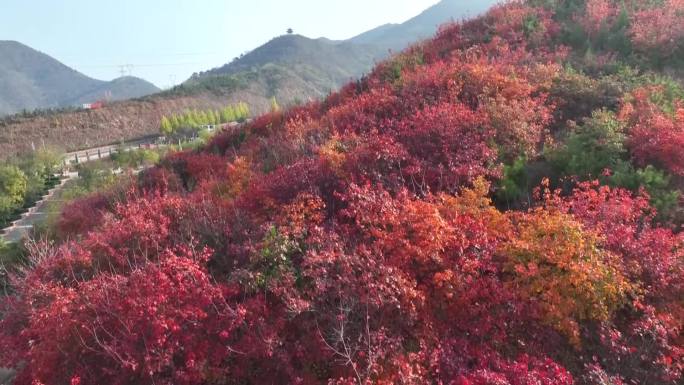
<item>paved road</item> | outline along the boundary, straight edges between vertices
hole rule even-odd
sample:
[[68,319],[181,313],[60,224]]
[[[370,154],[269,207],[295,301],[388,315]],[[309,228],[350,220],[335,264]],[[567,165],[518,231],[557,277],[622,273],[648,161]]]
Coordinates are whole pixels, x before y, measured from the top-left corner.
[[120,145],[110,145],[91,148],[72,152],[65,154],[65,164],[69,165],[72,164],[77,164],[91,161],[99,159],[105,159],[110,157],[112,153],[123,150],[123,151],[127,151],[154,144],[158,139],[153,137],[123,143]]
[[[152,145],[153,146],[158,143],[159,137],[152,136],[145,138],[129,141],[122,144],[110,145],[91,148],[67,153],[65,157],[65,163],[68,165],[82,163],[99,159],[105,159],[110,157],[112,153],[119,151],[127,151]],[[221,130],[234,129],[252,121],[252,119],[248,119],[243,123],[233,122],[220,125],[215,129]]]

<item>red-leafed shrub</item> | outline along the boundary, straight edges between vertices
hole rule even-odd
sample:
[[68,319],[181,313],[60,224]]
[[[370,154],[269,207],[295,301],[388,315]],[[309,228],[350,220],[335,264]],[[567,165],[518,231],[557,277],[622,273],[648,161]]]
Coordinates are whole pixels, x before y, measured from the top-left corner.
[[618,5],[612,0],[593,0],[591,1],[586,1],[586,7],[584,15],[580,18],[579,22],[591,38],[596,38],[599,33],[603,31],[608,30],[612,27],[619,12]]
[[654,163],[677,175],[684,175],[684,154],[680,151],[684,143],[684,108],[678,102],[674,103],[674,112],[663,111],[662,107],[652,101],[652,97],[663,91],[657,87],[649,88],[641,88],[634,91],[629,101],[625,103],[621,112],[621,118],[629,124],[629,138],[628,143],[633,157],[639,165],[645,165],[649,163]]
[[[28,266],[7,271],[8,292],[0,301],[0,366],[18,370],[17,384],[228,384],[461,385],[680,384],[684,367],[684,239],[678,228],[664,226],[649,202],[659,199],[676,206],[676,196],[655,193],[681,185],[684,169],[681,153],[684,116],[673,81],[658,89],[638,86],[638,82],[660,80],[622,68],[584,66],[604,44],[631,48],[613,35],[629,29],[617,1],[510,1],[473,20],[442,27],[436,35],[379,64],[373,71],[317,103],[270,113],[218,133],[205,147],[169,155],[115,201],[96,195],[68,206],[58,224],[65,241],[57,245],[28,243]],[[614,170],[603,171],[604,181],[620,181],[633,190],[560,179],[549,160],[556,140],[561,148],[582,148],[567,159],[602,159],[607,151]],[[523,211],[504,210],[489,198],[506,187],[528,200]],[[590,115],[611,117],[622,101],[622,111],[606,130],[580,130],[577,122]],[[557,44],[587,32],[592,36],[579,53]],[[625,1],[630,18],[657,5]],[[543,197],[525,193],[548,175]],[[550,181],[564,189],[550,192]]]
[[[25,360],[34,364],[19,372],[15,384],[52,383],[73,383],[76,379],[84,383],[147,383],[184,384],[205,382],[228,374],[221,365],[232,353],[227,342],[242,322],[243,310],[230,307],[223,298],[221,289],[214,284],[201,265],[207,258],[206,254],[185,249],[177,252],[165,251],[161,263],[145,265],[125,276],[104,274],[85,280],[78,279],[74,285],[67,287],[44,282],[47,286],[21,287],[22,295],[43,299],[21,308],[31,325],[21,336],[23,344],[31,347],[30,351],[2,352],[17,363]],[[12,320],[4,320],[3,327],[12,327],[6,323]],[[71,314],[67,320],[63,314]]]
[[102,222],[104,213],[112,208],[110,198],[104,194],[95,194],[85,198],[77,200],[65,206],[63,209],[56,226],[57,236],[61,239],[66,239],[83,235],[99,226]]
[[675,294],[684,289],[684,285],[678,282],[684,271],[684,262],[682,258],[684,251],[684,239],[670,229],[653,227],[654,211],[649,205],[647,196],[634,196],[626,190],[601,186],[596,182],[587,182],[579,185],[572,195],[558,203],[562,211],[572,214],[586,225],[604,235],[606,247],[622,257],[628,272],[633,275],[635,281],[641,282],[643,290],[650,296],[668,298],[667,293]]
[[665,56],[669,56],[676,52],[678,48],[682,46],[682,38],[684,38],[684,1],[680,0],[667,0],[652,6],[641,6],[634,14],[631,21],[631,29],[632,41],[636,47],[647,52],[657,52],[661,55]]
[[629,140],[632,154],[639,164],[644,165],[648,162],[653,162],[665,168],[674,174],[682,176],[684,173],[684,155],[681,150],[684,145],[684,109],[678,109],[676,118],[668,117],[663,114],[659,114],[644,120],[631,128]]
[[147,194],[155,194],[164,195],[168,193],[177,193],[182,191],[182,184],[177,174],[164,168],[155,167],[144,171],[140,177],[138,185],[143,192]]
[[403,120],[397,128],[397,136],[410,157],[414,158],[413,167],[404,169],[404,176],[417,185],[422,185],[434,191],[455,191],[462,185],[470,184],[475,177],[495,174],[496,152],[488,145],[488,140],[494,133],[487,118],[461,104],[448,104],[444,103],[418,112],[411,118]]
[[328,118],[335,130],[341,133],[354,133],[359,134],[373,131],[384,132],[390,128],[394,120],[399,119],[411,112],[402,108],[401,103],[397,96],[389,86],[387,86],[377,89],[373,89],[366,93],[360,95],[346,103],[332,109],[328,112]]

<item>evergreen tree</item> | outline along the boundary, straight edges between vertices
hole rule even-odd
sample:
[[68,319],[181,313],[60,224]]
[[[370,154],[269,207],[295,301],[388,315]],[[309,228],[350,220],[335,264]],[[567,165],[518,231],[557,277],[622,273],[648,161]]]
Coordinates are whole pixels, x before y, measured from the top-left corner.
[[210,117],[208,111],[200,111],[199,114],[199,121],[200,125],[206,125],[210,124]]
[[223,117],[225,121],[225,123],[229,123],[234,121],[236,120],[235,111],[233,107],[229,105],[223,110]]
[[160,132],[165,136],[170,136],[173,132],[174,131],[172,122],[165,116],[163,116],[161,120],[160,127]]
[[181,128],[181,120],[180,120],[178,115],[174,114],[171,118],[171,124],[173,131],[175,131]]
[[249,107],[246,103],[240,102],[239,105],[241,113],[240,114],[240,120],[245,120],[249,117],[250,113]]
[[215,125],[219,123],[218,121],[218,117],[217,116],[213,110],[208,110],[207,115],[208,113],[208,124],[213,125]]
[[198,110],[192,109],[189,114],[190,115],[190,119],[193,123],[190,127],[190,128],[194,128],[199,125],[202,124],[202,119],[200,114]]
[[195,128],[198,124],[195,118],[195,114],[191,112],[190,112],[185,115],[183,127],[184,129],[188,129]]

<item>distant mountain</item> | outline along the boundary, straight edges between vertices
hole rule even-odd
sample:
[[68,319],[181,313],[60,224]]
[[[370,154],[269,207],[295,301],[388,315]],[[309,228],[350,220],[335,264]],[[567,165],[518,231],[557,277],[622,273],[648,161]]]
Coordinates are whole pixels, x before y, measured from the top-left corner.
[[112,100],[120,100],[143,96],[160,91],[157,87],[152,84],[141,79],[130,77],[116,79],[110,82],[102,81],[90,78],[72,69],[49,56],[17,42],[11,41],[0,41],[0,115],[12,114],[24,110],[65,107],[98,100],[106,96]]
[[[238,83],[251,87],[253,82],[261,83],[266,92],[266,97],[279,96],[284,92],[293,93],[297,99],[322,96],[361,74],[371,68],[377,59],[385,54],[384,48],[374,45],[358,44],[347,42],[334,41],[324,38],[312,39],[299,35],[285,35],[272,39],[271,41],[226,65],[200,74],[189,80],[186,84],[190,86],[224,81],[226,77],[234,79]],[[283,87],[285,83],[289,84],[287,90]]]
[[417,16],[401,24],[386,24],[347,40],[352,43],[377,45],[387,49],[398,51],[417,41],[432,37],[440,25],[452,20],[456,21],[481,14],[500,1],[496,0],[444,0],[429,8]]
[[357,44],[329,40],[324,38],[312,39],[299,35],[285,35],[273,39],[262,46],[257,48],[246,55],[220,68],[209,71],[205,75],[212,75],[233,74],[260,67],[268,63],[293,66],[307,66],[313,68],[325,68],[333,82],[344,81],[367,69],[369,64],[381,53],[381,48],[374,45]]
[[367,72],[379,61],[385,59],[391,51],[400,51],[412,43],[433,36],[439,25],[452,20],[458,20],[483,13],[498,0],[443,0],[417,16],[401,24],[386,24],[345,41],[335,41],[323,38],[312,39],[299,35],[286,35],[278,37],[226,65],[196,75],[187,81],[182,88],[219,89],[226,92],[226,86],[242,88],[258,88],[266,90],[265,97],[274,97],[285,103],[323,96],[330,91]]

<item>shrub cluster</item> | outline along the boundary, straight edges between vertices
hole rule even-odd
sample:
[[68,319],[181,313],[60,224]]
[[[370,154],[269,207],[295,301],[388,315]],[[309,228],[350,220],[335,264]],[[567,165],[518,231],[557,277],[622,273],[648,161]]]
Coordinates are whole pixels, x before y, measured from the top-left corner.
[[[667,192],[677,190],[684,166],[674,150],[683,129],[680,94],[648,77],[596,60],[580,61],[587,53],[563,44],[574,27],[594,41],[603,29],[591,30],[598,13],[610,32],[626,19],[631,44],[645,50],[632,20],[649,29],[642,12],[669,12],[661,2],[628,2],[616,13],[613,2],[519,1],[499,5],[475,20],[443,26],[437,35],[378,65],[372,73],[322,100],[288,110],[274,110],[244,125],[222,131],[202,148],[170,154],[122,193],[87,197],[66,208],[57,227],[65,241],[29,249],[30,265],[15,275],[11,295],[3,299],[0,320],[0,363],[18,369],[16,384],[538,384],[680,384],[684,368],[684,240],[674,218],[664,218],[658,202],[680,206]],[[610,43],[592,49],[613,53]]]

